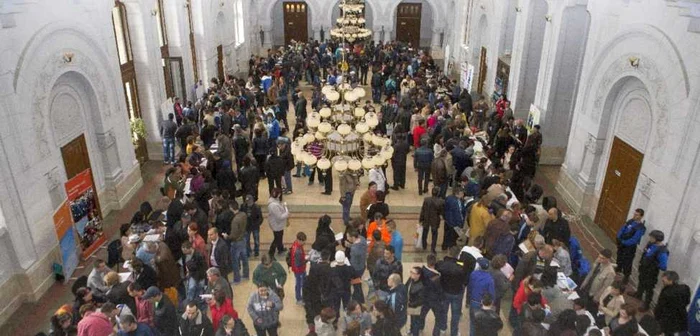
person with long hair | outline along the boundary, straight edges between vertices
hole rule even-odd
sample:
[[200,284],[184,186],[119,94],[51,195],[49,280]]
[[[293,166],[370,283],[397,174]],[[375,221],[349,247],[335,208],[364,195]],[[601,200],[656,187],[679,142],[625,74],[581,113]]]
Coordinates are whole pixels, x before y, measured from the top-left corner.
[[380,300],[376,300],[373,307],[373,312],[376,320],[372,327],[372,336],[399,336],[401,335],[400,331],[397,326],[395,317],[394,313],[386,302]]
[[637,320],[635,316],[638,310],[632,305],[626,302],[620,309],[618,317],[615,318],[610,321],[609,325],[606,329],[606,335],[617,336],[631,336],[636,335],[639,329]]

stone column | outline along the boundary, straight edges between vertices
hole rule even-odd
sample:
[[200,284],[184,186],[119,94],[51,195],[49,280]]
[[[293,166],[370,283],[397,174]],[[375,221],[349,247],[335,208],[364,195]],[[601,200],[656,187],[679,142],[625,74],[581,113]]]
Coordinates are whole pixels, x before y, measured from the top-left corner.
[[[519,79],[525,65],[524,53],[527,45],[526,37],[528,23],[530,4],[531,0],[521,0],[519,6],[519,11],[517,12],[514,33],[513,47],[510,68],[508,96],[511,101],[511,105],[514,109],[518,107],[517,102],[518,97],[517,92],[522,89],[521,87],[522,84]],[[527,109],[530,107],[524,107]]]
[[438,28],[440,29],[435,29],[432,31],[431,46],[431,53],[432,57],[437,58],[443,58],[444,56],[444,52],[441,45],[440,44],[440,38],[441,34],[444,30],[444,28]]
[[262,27],[263,35],[264,39],[262,45],[263,51],[272,48],[272,27]]

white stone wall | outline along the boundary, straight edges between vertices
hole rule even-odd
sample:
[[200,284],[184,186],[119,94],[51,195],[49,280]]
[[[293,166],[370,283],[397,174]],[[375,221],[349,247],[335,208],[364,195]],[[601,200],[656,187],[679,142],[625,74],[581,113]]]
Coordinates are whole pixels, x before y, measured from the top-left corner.
[[[7,0],[0,3],[0,116],[3,121],[0,125],[0,188],[0,299],[5,304],[0,310],[1,325],[22,302],[37,300],[52,283],[51,264],[60,260],[51,214],[65,198],[64,184],[66,176],[60,148],[81,134],[85,135],[95,182],[103,214],[122,207],[142,184],[141,175],[132,144],[112,21],[112,1],[48,0],[33,1]],[[159,108],[166,99],[165,86],[158,40],[155,0],[125,0],[142,114],[148,130],[149,155],[153,158],[162,158],[158,126],[165,112]],[[249,22],[244,23],[245,43],[235,44],[233,0],[191,0],[192,5],[200,78],[206,79],[216,74],[216,46],[223,44],[227,73],[246,71],[249,52],[260,45]],[[185,0],[163,1],[171,57],[182,57],[187,93],[194,85],[194,79]],[[255,4],[250,0],[243,0],[243,19],[255,22],[248,13]]]
[[[408,0],[405,2],[422,2],[424,7],[421,31],[421,47],[430,47],[437,57],[441,57],[443,51],[439,46],[441,32],[448,36],[452,28],[453,21],[449,19],[454,15],[449,11],[452,2],[445,0]],[[265,48],[282,44],[284,40],[284,29],[280,23],[283,19],[281,4],[284,0],[267,0],[258,5],[259,25],[251,27],[257,31],[263,30],[265,34]],[[384,28],[384,41],[389,41],[395,36],[396,16],[396,9],[401,0],[365,0],[366,5],[371,13],[367,18],[373,20],[366,25],[374,30],[374,40],[379,41],[382,28]],[[306,2],[309,9],[309,36],[319,40],[321,28],[325,31],[325,37],[329,39],[328,28],[333,24],[334,12],[337,8],[338,0],[291,0]],[[444,44],[448,44],[447,37]]]
[[[687,10],[665,1],[589,1],[588,8],[591,18],[590,32],[584,57],[581,77],[562,175],[558,188],[564,193],[568,202],[587,215],[594,218],[614,137],[619,137],[645,155],[630,211],[641,206],[647,211],[647,224],[649,228],[663,230],[668,238],[671,260],[669,268],[679,272],[683,280],[693,286],[700,278],[700,274],[692,271],[699,266],[698,251],[700,223],[693,215],[691,204],[697,204],[700,193],[697,187],[700,142],[698,116],[700,112],[700,62],[696,56],[700,50],[700,36],[690,28],[697,19],[687,15]],[[637,67],[631,63],[635,58],[639,62]]]

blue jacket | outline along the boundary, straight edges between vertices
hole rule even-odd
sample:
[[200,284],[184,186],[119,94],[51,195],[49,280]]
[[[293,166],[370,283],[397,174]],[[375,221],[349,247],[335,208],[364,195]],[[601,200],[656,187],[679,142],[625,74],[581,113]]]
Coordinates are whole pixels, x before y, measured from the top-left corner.
[[279,136],[280,132],[280,127],[279,123],[275,118],[270,125],[269,130],[269,137],[272,141],[276,141]]
[[397,287],[390,291],[389,295],[386,300],[387,303],[394,313],[395,314],[397,327],[401,328],[406,324],[407,320],[407,306],[408,302],[407,297],[406,288],[404,284],[399,284]]
[[[622,246],[635,246],[639,244],[646,231],[646,227],[645,227],[643,222],[637,222],[630,218],[623,227],[621,227],[617,234],[617,238],[619,242]],[[625,239],[623,238],[633,233],[632,237]]]
[[414,156],[414,168],[421,169],[430,169],[432,164],[433,159],[434,157],[433,150],[426,146],[422,146],[416,150]]
[[[669,255],[668,251],[664,252],[656,254],[658,264],[658,268],[663,271],[667,270],[668,259]],[[656,252],[656,250],[662,247],[664,245],[648,244],[644,251],[643,258],[652,258]]]
[[466,213],[466,205],[463,200],[461,200],[453,195],[449,195],[445,200],[445,211],[444,216],[446,225],[452,227],[460,227],[464,225]]
[[484,294],[489,293],[493,299],[495,296],[495,285],[494,280],[491,274],[486,270],[476,270],[471,273],[469,283],[467,287],[468,291],[468,300],[471,302],[476,302],[480,303]]
[[391,238],[390,245],[394,247],[395,251],[395,255],[396,259],[401,260],[402,260],[403,239],[398,231],[394,231],[391,236]]

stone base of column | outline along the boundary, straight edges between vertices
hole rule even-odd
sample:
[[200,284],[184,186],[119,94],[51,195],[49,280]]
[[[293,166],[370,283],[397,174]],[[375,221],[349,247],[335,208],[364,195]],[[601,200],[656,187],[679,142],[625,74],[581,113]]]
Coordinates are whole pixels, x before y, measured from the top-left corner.
[[563,164],[565,157],[566,151],[566,147],[542,147],[541,149],[540,162],[538,162],[542,165],[559,165]]

